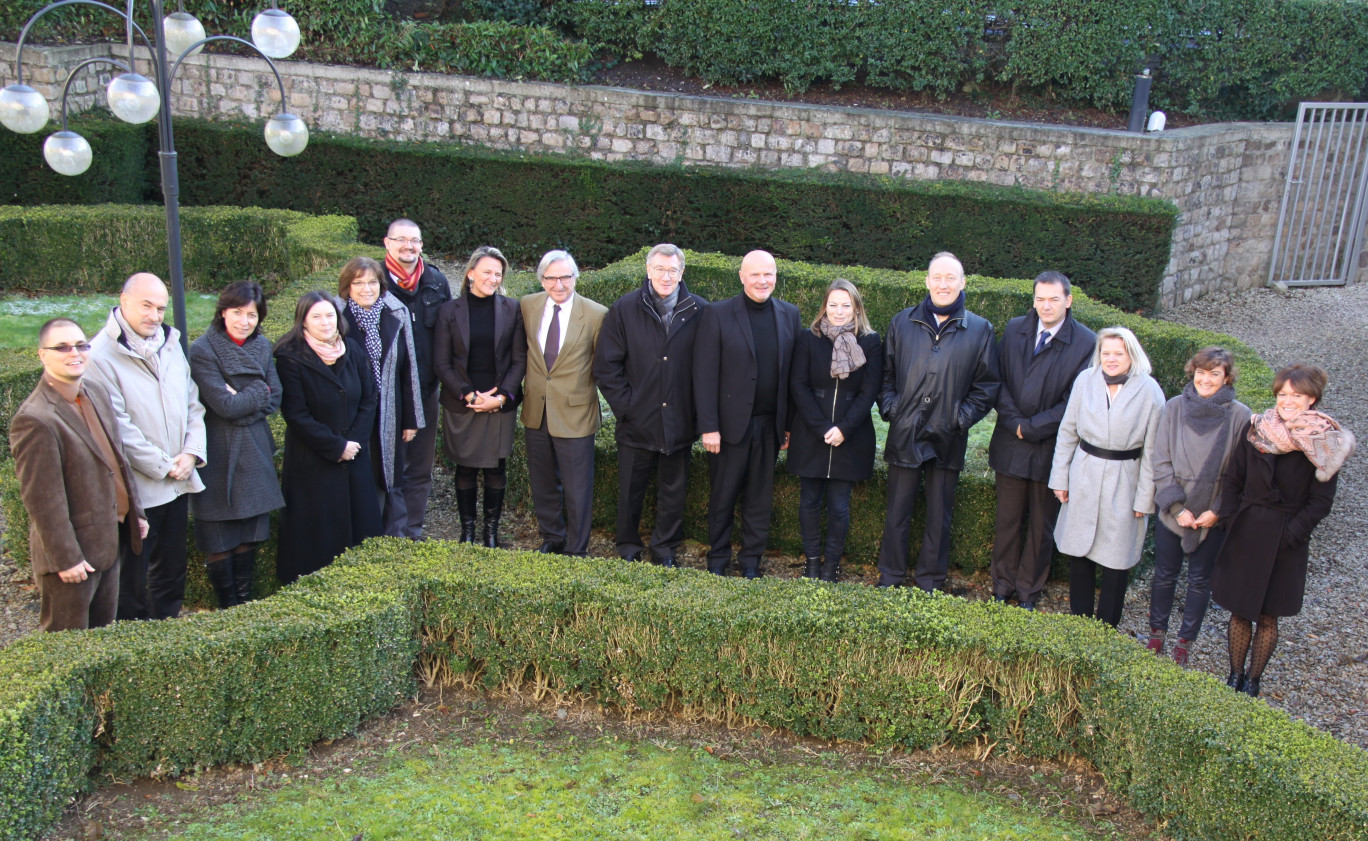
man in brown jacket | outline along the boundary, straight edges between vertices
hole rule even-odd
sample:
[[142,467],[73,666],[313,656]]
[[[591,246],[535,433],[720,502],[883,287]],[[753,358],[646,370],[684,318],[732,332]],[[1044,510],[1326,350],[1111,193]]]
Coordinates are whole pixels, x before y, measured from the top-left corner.
[[39,356],[44,368],[39,384],[17,411],[10,426],[10,443],[24,504],[30,516],[30,548],[33,571],[40,595],[40,626],[45,631],[92,628],[109,624],[115,618],[119,579],[119,529],[133,527],[128,542],[136,553],[147,530],[108,394],[95,382],[82,382],[90,348],[82,329],[70,319],[57,318],[44,325],[39,334]]

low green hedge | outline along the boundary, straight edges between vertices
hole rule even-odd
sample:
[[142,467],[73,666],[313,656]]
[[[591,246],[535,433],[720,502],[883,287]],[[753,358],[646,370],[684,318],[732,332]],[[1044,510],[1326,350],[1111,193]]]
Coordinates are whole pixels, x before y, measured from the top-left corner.
[[802,735],[914,748],[985,740],[1029,757],[1083,757],[1098,766],[1113,789],[1176,836],[1197,839],[1360,840],[1368,830],[1368,755],[1249,697],[1231,692],[1209,675],[1178,669],[1096,622],[1071,616],[1043,615],[943,596],[801,581],[720,579],[697,571],[496,551],[445,543],[375,539],[266,601],[170,623],[124,623],[97,631],[36,636],[0,651],[0,810],[10,818],[0,829],[3,841],[34,837],[56,818],[70,796],[108,775],[174,774],[223,761],[256,761],[346,733],[413,690],[413,674],[444,683],[519,690],[564,702],[588,699],[625,712],[666,711],[729,724],[773,726]]
[[[356,214],[362,240],[379,243],[390,220],[406,215],[420,222],[430,253],[468,253],[479,245],[493,244],[516,256],[565,247],[585,266],[606,266],[650,242],[673,241],[695,250],[739,253],[762,247],[793,260],[902,269],[924,263],[938,250],[960,253],[969,272],[996,277],[1032,277],[1049,268],[1064,271],[1093,296],[1128,311],[1153,311],[1170,256],[1176,209],[1170,202],[1149,198],[1072,194],[956,182],[918,182],[900,178],[787,170],[775,172],[603,162],[485,150],[448,143],[398,143],[315,134],[306,153],[290,159],[273,155],[261,141],[260,127],[185,119],[176,124],[183,204],[283,208],[318,214]],[[13,145],[19,184],[51,178],[41,157],[8,132],[0,132],[0,157],[10,159],[6,143]],[[593,137],[597,129],[585,119],[573,135]],[[46,203],[41,193],[26,191],[27,202]],[[130,201],[122,191],[104,201]],[[474,204],[451,197],[486,197]]]

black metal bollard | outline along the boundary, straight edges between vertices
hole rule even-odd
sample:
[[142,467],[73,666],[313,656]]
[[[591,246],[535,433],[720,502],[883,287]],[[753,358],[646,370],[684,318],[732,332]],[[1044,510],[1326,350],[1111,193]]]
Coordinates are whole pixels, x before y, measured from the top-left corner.
[[1131,109],[1129,117],[1128,131],[1135,132],[1144,132],[1149,97],[1153,80],[1151,74],[1150,68],[1146,68],[1135,77],[1135,84]]

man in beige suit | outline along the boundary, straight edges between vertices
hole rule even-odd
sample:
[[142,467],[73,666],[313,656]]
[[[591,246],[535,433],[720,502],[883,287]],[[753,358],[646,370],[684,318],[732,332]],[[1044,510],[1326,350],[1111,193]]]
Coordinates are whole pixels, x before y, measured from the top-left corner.
[[23,501],[29,514],[31,562],[40,597],[40,627],[45,631],[92,628],[109,624],[115,617],[119,585],[120,529],[129,531],[124,542],[135,553],[147,531],[131,469],[122,446],[110,397],[100,384],[82,381],[91,347],[78,324],[60,317],[45,324],[39,334],[39,356],[45,370],[36,388],[20,407],[11,421],[10,442]]
[[531,492],[542,543],[537,552],[584,556],[587,552],[591,522],[594,466],[594,436],[602,422],[592,368],[599,332],[607,308],[574,293],[579,268],[569,253],[557,249],[544,254],[536,273],[545,291],[525,296],[519,303],[529,345],[522,410]]

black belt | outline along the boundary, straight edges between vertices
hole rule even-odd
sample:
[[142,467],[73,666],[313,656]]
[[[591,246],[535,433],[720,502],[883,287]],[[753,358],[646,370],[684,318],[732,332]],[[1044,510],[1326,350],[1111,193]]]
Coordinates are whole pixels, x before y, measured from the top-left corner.
[[1143,454],[1143,447],[1126,450],[1112,450],[1100,448],[1080,438],[1079,445],[1084,452],[1099,458],[1107,460],[1121,461],[1139,459]]

